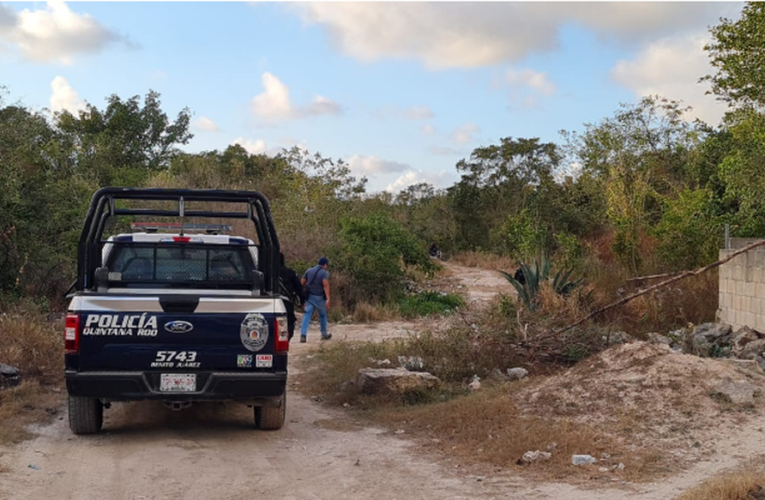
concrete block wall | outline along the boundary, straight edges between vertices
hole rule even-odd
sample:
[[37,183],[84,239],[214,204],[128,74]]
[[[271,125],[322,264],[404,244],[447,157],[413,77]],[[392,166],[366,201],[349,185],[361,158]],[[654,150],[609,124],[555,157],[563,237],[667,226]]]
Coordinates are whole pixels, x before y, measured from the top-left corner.
[[[765,333],[765,248],[759,247],[735,258],[719,267],[719,304],[717,316],[719,321],[730,324],[736,329],[746,326]],[[748,239],[732,239],[731,244],[731,249],[724,249],[720,251],[720,259],[726,258],[737,249],[756,240]]]

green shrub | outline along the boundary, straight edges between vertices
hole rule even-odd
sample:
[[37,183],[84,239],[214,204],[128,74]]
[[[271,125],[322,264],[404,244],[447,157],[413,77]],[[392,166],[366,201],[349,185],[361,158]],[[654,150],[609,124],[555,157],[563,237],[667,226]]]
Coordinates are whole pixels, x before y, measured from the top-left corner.
[[348,274],[355,292],[353,299],[357,302],[365,301],[371,303],[380,302],[384,303],[393,302],[403,293],[406,265],[427,272],[433,271],[434,266],[425,249],[412,234],[408,232],[397,222],[382,214],[373,214],[363,217],[350,217],[341,221],[341,231],[342,243],[336,252],[334,260],[338,268]]
[[435,292],[424,292],[418,294],[405,297],[399,301],[399,308],[402,316],[408,318],[448,313],[463,305],[464,301],[460,296],[453,294],[442,294]]

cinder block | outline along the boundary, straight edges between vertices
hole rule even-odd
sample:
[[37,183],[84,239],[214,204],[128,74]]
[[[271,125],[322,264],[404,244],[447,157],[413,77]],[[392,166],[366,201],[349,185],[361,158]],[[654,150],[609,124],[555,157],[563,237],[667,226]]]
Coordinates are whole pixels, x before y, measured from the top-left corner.
[[721,281],[729,277],[731,273],[731,268],[730,263],[725,263],[727,264],[724,264],[719,267],[718,276],[720,277]]
[[737,311],[742,309],[742,305],[741,296],[737,294],[733,294],[732,297],[732,309]]
[[744,285],[745,295],[749,297],[754,297],[756,296],[755,283],[752,281],[748,282],[747,281]]
[[743,313],[739,310],[735,309],[732,311],[731,318],[731,324],[738,328],[743,324]]
[[716,317],[719,322],[728,323],[730,323],[727,318],[728,316],[727,312],[727,308],[721,307],[717,312]]
[[753,328],[758,331],[763,332],[765,332],[765,316],[763,315],[757,315],[755,319],[755,324]]
[[750,313],[752,310],[751,302],[751,298],[748,296],[743,296],[741,299],[741,310],[746,313]]
[[750,312],[745,312],[744,315],[744,319],[743,324],[750,327],[754,327],[755,323],[755,315]]
[[755,287],[755,295],[760,298],[765,298],[765,283],[757,283]]
[[739,281],[744,281],[745,279],[745,267],[740,265],[735,265],[733,271],[733,276],[734,280]]
[[752,281],[755,283],[763,283],[763,269],[759,266],[754,268],[753,273],[753,277]]

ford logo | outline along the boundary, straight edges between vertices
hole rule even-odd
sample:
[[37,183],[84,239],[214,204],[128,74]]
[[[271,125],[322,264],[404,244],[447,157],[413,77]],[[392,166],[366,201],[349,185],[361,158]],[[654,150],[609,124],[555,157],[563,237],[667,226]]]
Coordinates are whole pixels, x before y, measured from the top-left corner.
[[176,333],[185,333],[189,332],[193,329],[193,325],[186,321],[171,321],[166,323],[164,328],[167,332]]

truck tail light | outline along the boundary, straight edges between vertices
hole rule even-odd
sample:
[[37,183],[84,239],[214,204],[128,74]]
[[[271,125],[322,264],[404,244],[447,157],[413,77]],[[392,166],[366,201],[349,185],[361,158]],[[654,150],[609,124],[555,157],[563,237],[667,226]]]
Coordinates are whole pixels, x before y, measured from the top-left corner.
[[80,316],[76,314],[68,314],[66,317],[64,341],[65,339],[65,353],[70,354],[79,354],[80,326]]
[[275,344],[275,351],[277,354],[282,353],[287,353],[289,350],[289,334],[285,317],[277,317],[274,322],[275,336],[276,341]]

